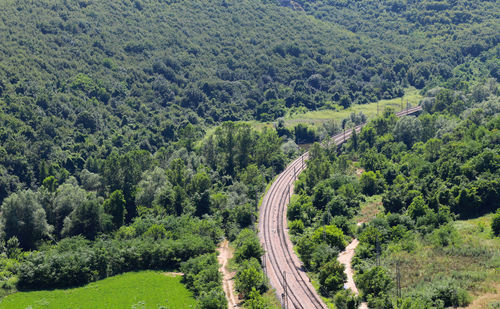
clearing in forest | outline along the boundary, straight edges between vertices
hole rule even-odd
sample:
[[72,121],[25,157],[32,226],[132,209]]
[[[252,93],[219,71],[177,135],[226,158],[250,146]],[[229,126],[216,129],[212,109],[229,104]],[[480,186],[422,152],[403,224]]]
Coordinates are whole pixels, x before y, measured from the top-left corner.
[[157,308],[161,306],[169,308],[195,308],[196,302],[192,295],[181,282],[182,276],[166,276],[163,272],[147,271],[122,274],[89,284],[78,288],[43,291],[19,292],[8,296],[0,301],[0,307],[5,309],[14,308],[130,308]]

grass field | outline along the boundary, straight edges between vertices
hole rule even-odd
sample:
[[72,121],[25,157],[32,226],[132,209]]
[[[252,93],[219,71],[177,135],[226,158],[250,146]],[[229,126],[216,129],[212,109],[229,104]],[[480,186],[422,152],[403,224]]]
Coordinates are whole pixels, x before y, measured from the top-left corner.
[[377,103],[373,103],[361,105],[354,105],[347,109],[343,110],[323,110],[311,111],[303,113],[290,113],[285,119],[285,126],[290,127],[294,126],[299,123],[307,123],[316,126],[328,121],[333,120],[338,122],[347,117],[352,113],[357,113],[362,112],[369,118],[375,117],[377,114],[377,105],[378,103],[379,112],[382,113],[386,107],[391,107],[396,111],[400,111],[402,102],[405,108],[407,102],[412,106],[416,106],[423,97],[419,94],[417,89],[413,88],[409,88],[405,90],[405,95],[401,98],[386,100],[381,100]]
[[[499,308],[500,304],[500,238],[493,237],[491,231],[491,224],[492,214],[478,218],[469,220],[460,220],[453,223],[456,233],[454,238],[454,244],[444,247],[433,244],[432,238],[420,239],[415,240],[415,249],[410,252],[399,252],[398,257],[402,262],[401,268],[403,293],[410,292],[423,289],[431,283],[446,281],[453,282],[454,286],[462,288],[468,291],[473,299],[468,308]],[[390,262],[395,258],[394,253],[384,256],[385,263],[388,268],[392,269]]]
[[8,296],[0,301],[0,308],[11,309],[28,308],[32,309],[41,308],[56,308],[60,309],[69,308],[138,308],[194,308],[197,304],[192,295],[181,282],[181,276],[172,276],[159,272],[145,271],[124,274],[112,277],[77,288],[60,290],[44,291],[20,292]]

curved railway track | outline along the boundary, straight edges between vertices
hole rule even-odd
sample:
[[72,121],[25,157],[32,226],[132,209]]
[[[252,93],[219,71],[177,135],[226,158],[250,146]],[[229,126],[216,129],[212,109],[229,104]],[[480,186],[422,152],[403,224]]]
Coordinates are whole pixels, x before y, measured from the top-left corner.
[[[284,308],[310,309],[327,307],[310,282],[303,265],[295,253],[287,231],[287,224],[286,211],[290,198],[293,193],[293,185],[297,177],[306,167],[306,161],[310,154],[306,152],[287,166],[283,172],[279,174],[265,195],[260,209],[259,224],[259,236],[265,251],[263,258],[264,269]],[[360,132],[364,124],[333,136],[331,142],[340,145],[352,136],[352,130]],[[418,106],[395,114],[399,117],[420,111],[422,107]]]

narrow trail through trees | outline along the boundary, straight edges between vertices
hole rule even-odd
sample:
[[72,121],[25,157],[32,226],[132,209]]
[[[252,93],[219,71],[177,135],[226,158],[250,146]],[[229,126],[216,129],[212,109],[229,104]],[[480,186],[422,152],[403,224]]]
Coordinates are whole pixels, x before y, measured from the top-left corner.
[[239,308],[240,304],[239,300],[234,288],[234,280],[235,272],[230,271],[227,266],[229,261],[233,255],[231,248],[229,248],[229,244],[228,240],[224,240],[217,249],[219,253],[218,257],[218,261],[220,265],[219,271],[223,274],[223,287],[228,303],[228,308]]
[[[347,276],[347,282],[345,286],[350,289],[357,295],[359,295],[359,292],[353,278],[354,272],[351,265],[355,252],[355,250],[359,243],[358,239],[353,239],[350,244],[346,247],[344,251],[340,253],[338,257],[338,261],[345,266],[345,272]],[[361,309],[368,309],[367,303],[363,302],[359,307]],[[358,222],[358,226],[362,224],[362,222]]]

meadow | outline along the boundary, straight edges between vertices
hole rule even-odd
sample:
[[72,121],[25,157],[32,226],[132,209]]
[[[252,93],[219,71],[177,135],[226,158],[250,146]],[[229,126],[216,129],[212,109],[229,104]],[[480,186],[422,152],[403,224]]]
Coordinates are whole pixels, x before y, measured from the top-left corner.
[[135,272],[119,275],[95,282],[78,288],[43,291],[19,292],[8,296],[0,301],[0,308],[10,309],[29,308],[35,309],[40,308],[142,308],[194,308],[197,304],[191,293],[181,282],[182,276],[152,271],[144,271],[142,272]]
[[452,223],[453,229],[445,233],[440,233],[439,230],[425,237],[416,236],[413,251],[399,251],[395,248],[388,250],[383,263],[390,269],[396,270],[394,261],[400,260],[401,283],[403,294],[411,295],[426,294],[431,286],[437,287],[450,285],[456,288],[461,288],[467,290],[472,298],[468,308],[498,308],[500,304],[500,238],[492,236],[491,227],[492,214],[469,220],[459,220]]
[[372,103],[359,105],[353,105],[346,109],[336,106],[338,109],[323,109],[311,111],[303,111],[299,109],[293,110],[289,110],[287,115],[285,118],[285,127],[292,127],[300,123],[306,123],[315,126],[321,125],[321,124],[332,120],[339,123],[343,118],[348,118],[351,113],[356,113],[363,112],[369,119],[377,116],[377,104],[378,106],[378,111],[381,115],[385,108],[391,108],[396,111],[400,111],[403,108],[407,107],[407,103],[411,106],[416,106],[420,101],[423,98],[419,91],[413,87],[405,89],[405,93],[404,97],[385,100],[381,100]]

